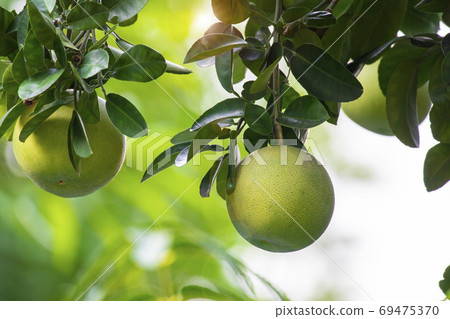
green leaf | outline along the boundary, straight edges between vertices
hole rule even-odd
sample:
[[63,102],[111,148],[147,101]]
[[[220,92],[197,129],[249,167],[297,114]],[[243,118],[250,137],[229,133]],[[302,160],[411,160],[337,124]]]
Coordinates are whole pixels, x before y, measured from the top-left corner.
[[215,61],[216,73],[219,80],[222,86],[227,92],[232,93],[233,91],[233,84],[232,80],[233,72],[233,51],[231,50],[216,56]]
[[75,109],[73,113],[72,134],[72,138],[73,148],[76,155],[82,158],[86,158],[90,157],[93,153],[90,146],[86,130],[83,122],[80,116]]
[[334,25],[337,21],[333,14],[327,11],[314,11],[309,13],[302,18],[302,21],[305,25],[316,28],[325,28]]
[[288,9],[282,14],[282,18],[285,23],[290,23],[295,21],[303,17],[308,14],[311,10],[309,8],[302,6],[295,6],[297,7],[292,7]]
[[232,80],[233,84],[236,84],[241,82],[245,79],[247,70],[242,60],[237,53],[236,55],[235,53],[233,60],[233,76]]
[[20,131],[19,139],[23,144],[29,136],[46,120],[63,105],[66,105],[67,101],[63,100],[56,101],[46,106],[32,117],[23,127],[21,133]]
[[351,56],[356,59],[358,58],[396,37],[397,33],[401,26],[406,10],[407,4],[407,0],[398,0],[394,1],[390,0],[379,0],[377,1],[365,1],[363,9],[359,19],[351,29]]
[[124,54],[121,55],[112,68],[112,76],[117,79],[125,81],[148,82],[156,79],[165,73],[167,67],[165,58],[158,52],[144,45],[136,45],[127,50]]
[[109,63],[109,56],[106,51],[102,49],[91,51],[87,53],[79,67],[79,72],[82,78],[86,79],[97,74],[99,72],[107,68]]
[[338,19],[348,11],[351,7],[355,1],[356,0],[341,0],[337,2],[332,12],[334,17],[336,17],[336,19]]
[[249,81],[243,84],[243,90],[241,93],[242,97],[248,101],[256,101],[262,99],[267,93],[265,90],[263,91],[258,92],[254,94],[253,94],[250,92],[251,88],[253,85],[254,81]]
[[189,143],[184,143],[175,145],[171,147],[162,153],[158,155],[147,169],[143,177],[141,182],[144,182],[153,176],[165,169],[174,165],[175,165],[175,161],[178,155],[185,149],[189,149],[191,142],[187,142]]
[[217,176],[219,169],[223,161],[223,155],[216,160],[212,166],[208,171],[202,180],[200,186],[200,194],[202,198],[205,198],[210,197],[210,193],[213,185]]
[[41,12],[32,0],[28,0],[27,3],[28,13],[31,25],[37,40],[47,48],[52,50],[54,46],[54,42],[56,35],[56,29],[47,13]]
[[28,75],[32,76],[33,75],[44,70],[45,70],[44,49],[40,42],[36,38],[33,30],[30,30],[27,35],[24,46],[23,51],[24,57],[26,62],[26,66],[28,71]]
[[21,99],[30,99],[39,95],[44,92],[52,86],[61,76],[64,72],[64,69],[56,69],[52,68],[39,73],[34,75],[23,82],[20,86],[18,90],[18,94]]
[[28,13],[28,11],[25,7],[25,10],[23,11],[15,18],[17,26],[17,42],[19,45],[19,47],[24,45],[25,41],[28,31],[29,18]]
[[17,50],[17,38],[14,32],[8,32],[8,26],[12,23],[14,19],[14,15],[10,12],[0,7],[0,56],[7,56]]
[[65,68],[67,64],[67,57],[64,45],[62,40],[59,34],[61,32],[60,29],[56,38],[55,36],[54,43],[54,51],[57,58],[59,64],[61,68]]
[[226,119],[235,118],[239,118],[244,116],[245,106],[246,104],[244,100],[237,98],[231,98],[223,101],[217,104],[213,107],[208,110],[196,120],[191,129],[195,131],[204,126],[208,124]]
[[3,74],[2,79],[2,85],[4,90],[9,94],[13,95],[17,95],[17,92],[19,88],[19,83],[14,79],[12,71],[12,64],[10,64],[6,69]]
[[398,65],[391,76],[387,90],[386,112],[389,124],[395,136],[403,143],[408,146],[418,148],[420,143],[418,124],[417,103],[418,69],[418,65],[415,59],[411,59],[403,62]]
[[[193,157],[190,157],[190,146],[179,153],[175,161],[175,166],[179,167],[183,166],[189,162]],[[226,150],[221,146],[219,145],[202,145],[194,155],[204,152],[209,151],[218,152],[222,152]]]
[[212,5],[213,11],[216,17],[221,21],[226,24],[236,24],[244,21],[249,17],[251,12],[248,9],[244,4],[244,1],[238,0],[212,0]]
[[245,109],[244,118],[250,129],[263,136],[269,136],[272,132],[272,121],[270,116],[266,109],[257,105],[247,103]]
[[28,78],[27,69],[25,62],[23,51],[23,47],[22,49],[20,49],[15,58],[13,62],[11,71],[12,73],[13,78],[15,79],[17,83],[21,83],[23,81]]
[[189,128],[185,130],[180,132],[174,136],[172,137],[171,142],[173,144],[182,144],[187,142],[191,142],[195,137],[197,135],[197,131],[191,131],[191,129]]
[[195,285],[190,285],[182,288],[182,290],[183,300],[202,299],[212,300],[217,301],[230,301],[237,300],[232,297],[226,294],[220,293],[212,290],[208,288]]
[[414,7],[417,9],[422,11],[431,12],[435,12],[440,13],[438,12],[443,12],[449,9],[450,5],[448,1],[449,0],[422,0]]
[[264,91],[270,80],[274,72],[277,67],[283,56],[283,49],[280,43],[274,43],[271,48],[268,55],[268,65],[266,69],[259,75],[252,85],[250,91],[251,94],[256,94],[257,92]]
[[440,288],[446,296],[447,299],[450,299],[450,266],[448,267],[447,267],[443,275],[443,277],[444,279],[439,282],[439,286]]
[[236,185],[236,168],[240,161],[240,156],[239,149],[237,143],[237,135],[238,135],[236,131],[232,131],[231,134],[229,148],[229,158],[228,156],[229,162],[229,166],[226,184],[226,189],[227,195],[229,195],[233,193],[235,189]]
[[216,179],[216,190],[219,195],[222,199],[226,200],[227,196],[227,184],[229,165],[229,154],[225,154],[221,165],[218,171]]
[[315,97],[311,96],[303,96],[294,101],[290,104],[282,115],[282,116],[277,119],[277,122],[282,125],[288,127],[300,129],[305,129],[314,127],[319,125],[326,121],[330,118],[327,111],[324,107]]
[[424,167],[424,181],[427,191],[430,192],[438,189],[445,185],[450,179],[450,144],[446,144],[440,143],[435,146],[429,150],[426,156]]
[[245,47],[247,44],[247,42],[240,38],[233,35],[225,34],[207,34],[194,43],[186,55],[184,63],[190,63],[198,61],[205,59],[209,57],[216,56],[235,48]]
[[100,122],[100,114],[98,98],[97,94],[95,91],[89,94],[83,90],[79,99],[77,106],[77,110],[82,119],[84,123],[90,124],[94,124]]
[[435,103],[431,109],[430,116],[431,128],[433,136],[437,141],[450,144],[450,103],[444,104]]
[[204,148],[213,140],[218,137],[221,131],[220,126],[214,123],[211,123],[202,127],[197,133],[188,152],[187,159],[186,163],[190,161],[195,155],[203,151]]
[[407,5],[407,9],[403,23],[401,27],[401,31],[407,35],[413,35],[423,33],[437,33],[439,26],[439,15],[434,13],[429,13],[417,10],[414,6],[420,2],[420,0],[409,0]]
[[20,102],[7,111],[4,115],[0,120],[0,138],[4,136],[4,135],[12,125],[13,125],[26,109],[25,105],[21,102]]
[[138,138],[147,135],[148,131],[147,125],[145,120],[141,114],[133,104],[125,98],[117,94],[111,93],[107,95],[106,105],[106,109],[109,116],[112,122],[122,134],[132,138]]
[[447,55],[450,51],[450,33],[449,33],[442,39],[441,48],[444,55]]
[[[66,36],[59,28],[56,31],[58,36],[59,36],[64,46],[64,47],[69,48],[75,51],[79,51],[79,50]],[[95,44],[89,48],[90,50]],[[97,41],[96,45],[98,43]]]
[[290,39],[293,41],[294,47],[298,47],[304,44],[312,44],[322,49],[323,45],[323,44],[320,37],[317,34],[317,33],[309,29],[300,29],[295,35],[293,39]]
[[75,120],[75,116],[72,116],[69,126],[68,133],[68,146],[69,158],[74,169],[78,175],[79,177],[81,174],[81,158],[75,153],[74,144],[73,124]]
[[52,12],[55,6],[56,2],[56,0],[31,0],[36,6],[40,11],[50,13]]
[[296,51],[292,51],[293,55],[289,62],[293,73],[297,81],[311,94],[322,100],[334,102],[343,102],[355,100],[361,96],[363,92],[362,86],[352,73],[341,64],[321,49],[313,45],[306,44],[299,47]]
[[84,2],[77,5],[71,9],[67,17],[68,28],[75,30],[88,30],[97,28],[102,30],[102,28],[108,20],[110,12],[107,7],[99,3],[95,2]]
[[432,66],[429,82],[429,92],[431,101],[435,104],[450,104],[450,93],[447,89],[447,86],[444,81],[442,75],[441,70],[442,72],[442,66],[444,57],[441,56],[436,59],[433,68]]
[[251,129],[246,129],[243,136],[244,146],[247,152],[250,153],[259,149],[267,146],[270,139],[266,136],[261,135],[257,133]]
[[450,54],[447,54],[444,59],[442,63],[441,70],[443,80],[447,86],[447,87],[450,86]]
[[140,12],[144,8],[148,1],[149,0],[102,0],[103,5],[110,9],[110,13],[109,18],[113,23],[122,22],[127,20],[131,18]]
[[89,47],[88,51],[93,51],[102,48],[105,43],[106,43],[110,36],[116,29],[118,26],[119,25],[115,25],[111,28],[108,28],[108,30],[102,38],[100,39],[90,47]]
[[84,91],[88,92],[89,93],[93,93],[94,91],[94,89],[85,82],[81,76],[78,71],[75,67],[72,62],[69,61],[69,64],[75,77],[82,87]]
[[167,67],[165,71],[167,73],[177,74],[181,75],[188,74],[192,73],[192,71],[186,68],[174,63],[167,60],[166,59],[166,63]]

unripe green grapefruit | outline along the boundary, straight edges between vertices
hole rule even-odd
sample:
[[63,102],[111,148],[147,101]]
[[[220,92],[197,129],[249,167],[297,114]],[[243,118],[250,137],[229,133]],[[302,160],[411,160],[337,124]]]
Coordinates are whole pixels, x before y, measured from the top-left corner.
[[[394,136],[388,122],[386,112],[386,99],[381,90],[378,83],[378,68],[379,62],[373,64],[365,66],[358,77],[364,89],[363,95],[357,100],[342,104],[342,109],[349,118],[357,124],[371,131],[383,135]],[[418,89],[417,101],[418,111],[418,119],[420,124],[426,118],[431,106],[431,102],[428,93],[428,86],[425,85]]]
[[126,146],[125,138],[114,126],[106,113],[104,100],[99,99],[101,119],[97,124],[84,124],[93,154],[89,157],[81,160],[81,173],[79,177],[71,163],[68,150],[68,131],[73,111],[73,106],[62,106],[34,131],[24,143],[20,142],[19,137],[22,128],[29,119],[30,110],[26,112],[19,118],[14,131],[13,146],[16,159],[25,174],[42,189],[61,197],[78,197],[87,195],[101,188],[113,179],[120,169],[124,161]]
[[[331,219],[334,207],[334,195],[333,186],[329,176],[323,166],[318,163],[316,159],[305,151],[291,146],[271,146],[255,151],[245,158],[237,167],[235,191],[227,196],[227,206],[230,218],[240,235],[252,244],[262,249],[274,252],[289,252],[299,250],[308,246],[320,237],[326,229]],[[258,162],[257,158],[263,158],[265,165]]]

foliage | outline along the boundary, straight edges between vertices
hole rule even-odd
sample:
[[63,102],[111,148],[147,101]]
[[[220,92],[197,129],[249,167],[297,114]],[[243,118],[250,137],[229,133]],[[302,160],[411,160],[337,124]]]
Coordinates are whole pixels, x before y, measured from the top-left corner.
[[[292,137],[297,140],[296,145],[302,147],[309,129],[326,122],[337,124],[341,103],[356,100],[361,96],[363,89],[356,77],[364,66],[381,60],[378,74],[380,87],[386,98],[386,110],[390,128],[396,137],[407,146],[417,148],[420,143],[417,103],[417,89],[428,82],[429,94],[434,105],[431,111],[431,129],[436,140],[441,143],[429,150],[424,167],[424,179],[427,190],[432,191],[442,187],[449,179],[449,144],[450,68],[449,35],[443,38],[436,34],[440,21],[439,13],[443,13],[444,23],[450,11],[447,2],[438,0],[424,1],[391,0],[311,1],[294,0],[274,1],[223,0],[212,2],[213,11],[220,22],[212,25],[187,53],[185,63],[197,62],[200,66],[214,63],[219,81],[224,90],[236,96],[219,103],[208,110],[195,121],[191,128],[179,133],[185,143],[192,143],[199,138],[208,139],[212,142],[218,137],[229,140],[230,146],[225,152],[219,150],[224,159],[238,156],[231,146],[242,131],[245,140],[260,141],[252,150],[271,145],[285,143]],[[224,167],[223,160],[215,163],[206,175],[200,191],[202,196],[208,196],[215,179],[218,186],[233,183],[233,167]],[[164,168],[174,165],[185,155],[182,151],[170,158],[164,157]],[[236,92],[237,84],[245,80],[245,76],[235,76],[251,72],[257,79],[243,83],[243,92]],[[290,80],[298,82],[307,92],[303,97],[291,87]],[[155,168],[162,157],[158,157],[144,176],[144,181],[155,174]],[[246,20],[244,33],[234,25]],[[205,132],[205,126],[219,125]],[[400,30],[405,36],[397,36]],[[238,161],[229,161],[231,166]],[[219,174],[221,170],[229,173]]]

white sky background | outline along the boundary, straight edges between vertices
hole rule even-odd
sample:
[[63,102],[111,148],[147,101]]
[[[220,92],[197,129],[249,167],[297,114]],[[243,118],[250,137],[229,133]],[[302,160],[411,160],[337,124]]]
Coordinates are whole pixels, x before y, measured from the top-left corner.
[[[328,229],[315,245],[295,253],[283,254],[269,253],[249,245],[245,249],[236,252],[251,269],[264,276],[295,300],[333,297],[346,300],[363,300],[390,301],[394,300],[437,301],[444,297],[438,286],[445,268],[450,264],[450,242],[449,238],[450,216],[450,184],[432,193],[427,193],[423,181],[423,164],[427,151],[437,143],[432,136],[428,117],[421,125],[421,146],[418,150],[409,148],[393,137],[386,137],[372,133],[358,126],[341,113],[338,127],[326,124],[321,127],[329,137],[328,142],[315,141],[324,159],[335,188],[336,202],[334,216]],[[342,164],[333,163],[332,158],[336,158],[345,163],[366,169],[371,177],[367,179],[358,179],[341,172]],[[216,21],[211,11],[200,15],[194,28],[197,35]],[[440,34],[446,34],[450,29],[444,26]]]

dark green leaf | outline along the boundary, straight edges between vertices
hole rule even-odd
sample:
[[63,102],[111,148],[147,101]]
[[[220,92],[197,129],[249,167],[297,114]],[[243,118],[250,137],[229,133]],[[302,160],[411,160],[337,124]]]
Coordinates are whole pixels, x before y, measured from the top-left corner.
[[233,91],[233,84],[232,80],[233,72],[233,51],[231,50],[216,56],[215,61],[216,73],[219,80],[222,86],[227,92],[232,93]]
[[242,60],[237,53],[234,56],[233,62],[234,60],[233,69],[233,80],[232,78],[233,84],[235,84],[242,82],[245,79],[247,70]]
[[[214,123],[211,123],[199,129],[194,139],[187,155],[187,159],[186,163],[190,161],[195,155],[205,150],[208,150],[208,148],[205,148],[211,141],[218,137],[221,130],[220,126]],[[179,166],[181,165],[176,165]]]
[[285,23],[290,23],[295,21],[303,17],[308,14],[311,10],[309,8],[302,6],[295,6],[297,7],[292,7],[288,9],[283,13],[282,18]]
[[430,192],[438,189],[445,185],[450,179],[450,144],[446,144],[440,143],[435,146],[428,151],[425,161],[424,166],[424,182],[428,192]]
[[179,74],[188,74],[192,73],[192,71],[186,68],[174,63],[167,60],[166,59],[166,63],[167,67],[165,71],[166,73]]
[[119,22],[119,26],[121,27],[125,27],[133,25],[138,19],[138,14],[137,14],[132,17],[128,19],[121,22]]
[[17,38],[15,32],[8,32],[8,26],[12,23],[14,19],[14,15],[10,12],[0,7],[0,56],[7,56],[17,50]]
[[431,12],[437,12],[437,13],[446,11],[450,6],[448,0],[422,0],[414,7],[417,9],[422,11]]
[[216,178],[220,167],[223,161],[223,156],[220,156],[214,163],[210,169],[206,174],[202,180],[200,186],[200,193],[201,197],[206,198],[210,196],[210,194],[211,190]]
[[222,199],[226,200],[227,194],[226,188],[227,184],[229,165],[229,154],[225,154],[221,165],[217,174],[216,181],[216,190],[218,194],[222,197]]
[[407,4],[407,0],[399,0],[395,1],[389,0],[380,0],[376,1],[365,1],[363,9],[359,19],[351,29],[351,47],[352,51],[351,56],[354,58],[358,58],[387,42],[396,36],[399,29],[400,29],[406,10]]
[[293,128],[302,129],[311,128],[319,125],[328,120],[329,116],[327,111],[324,107],[315,97],[311,96],[304,96],[299,98],[290,104],[282,115],[282,116],[277,119],[277,122],[281,125]]
[[25,105],[21,102],[20,102],[6,112],[0,120],[0,138],[4,136],[4,135],[12,125],[13,125],[26,109]]
[[102,0],[103,5],[110,9],[109,19],[115,23],[118,22],[122,22],[127,20],[138,14],[145,6],[149,0]]
[[443,79],[441,71],[442,71],[442,66],[444,57],[440,56],[442,57],[437,58],[431,71],[429,83],[429,92],[431,101],[435,104],[450,104],[450,92],[447,91],[447,87]]
[[208,34],[203,37],[196,42],[194,44],[190,49],[186,55],[184,63],[189,63],[198,61],[214,56],[221,54],[230,50],[234,48],[238,48],[246,46],[247,42],[238,37],[233,35],[223,34]]
[[47,13],[41,12],[32,0],[28,0],[27,3],[28,13],[31,25],[35,35],[38,41],[48,49],[53,49],[54,45],[54,41],[56,36],[56,29]]
[[19,83],[14,79],[12,71],[12,64],[10,64],[6,69],[3,74],[2,79],[2,85],[4,90],[9,94],[13,95],[17,95],[18,87],[19,89]]
[[191,142],[195,137],[197,135],[197,131],[191,131],[191,129],[189,128],[185,130],[184,130],[172,137],[171,142],[173,144],[182,144],[187,142]]
[[250,92],[251,94],[255,94],[266,89],[266,85],[268,84],[273,73],[277,67],[283,55],[283,51],[282,46],[278,43],[274,43],[269,52],[268,59],[268,65],[266,69],[259,75],[252,85]]
[[231,98],[223,101],[215,105],[215,106],[208,110],[201,116],[195,122],[190,130],[197,130],[202,127],[207,125],[207,124],[231,118],[238,118],[244,116],[245,106],[246,104],[244,100],[237,98]]
[[416,60],[410,59],[399,64],[394,71],[390,79],[387,90],[387,94],[386,111],[389,124],[395,136],[404,144],[411,147],[419,147],[420,142],[418,125],[417,104],[418,68]]
[[101,29],[105,24],[108,20],[110,12],[107,7],[99,3],[95,2],[84,2],[77,5],[72,9],[67,16],[67,21],[69,29],[80,30],[88,30],[97,28]]
[[148,82],[156,79],[162,75],[166,70],[167,67],[165,58],[158,52],[144,45],[136,45],[129,49],[123,54],[120,57],[114,65],[111,70],[114,78],[125,81]]
[[447,267],[443,275],[444,279],[439,282],[439,286],[443,292],[446,296],[447,299],[450,299],[450,266],[448,267]]
[[82,119],[84,123],[90,124],[94,124],[100,122],[100,114],[98,98],[97,94],[95,91],[90,94],[84,91],[83,91],[79,99],[77,106],[77,110]]
[[298,47],[304,44],[312,44],[322,49],[323,45],[323,44],[320,37],[319,37],[317,33],[309,29],[300,29],[295,35],[293,39],[291,39],[294,45],[294,47]]
[[18,90],[18,94],[21,99],[29,99],[35,97],[44,92],[54,84],[61,76],[64,72],[64,69],[54,69],[52,68],[39,73],[34,75],[28,79],[23,82],[20,86]]
[[272,132],[272,121],[270,116],[266,109],[254,104],[247,103],[245,108],[245,112],[244,116],[245,120],[249,127],[251,129],[257,133],[264,136],[269,136]]
[[22,49],[20,49],[16,56],[12,65],[12,75],[14,79],[15,79],[17,83],[21,83],[23,81],[28,78],[27,68],[25,62],[23,51],[23,47]]
[[240,155],[236,137],[237,137],[237,133],[236,131],[232,131],[230,140],[229,149],[229,167],[228,171],[226,189],[227,195],[229,195],[233,193],[235,189],[236,185],[236,168],[240,161]]
[[106,51],[102,49],[91,51],[87,53],[79,67],[79,71],[80,75],[84,80],[90,77],[107,68],[109,63],[109,56]]
[[221,21],[226,24],[236,24],[242,22],[247,19],[250,15],[250,11],[244,3],[244,1],[238,0],[212,0],[212,6],[215,16]]
[[61,68],[65,68],[67,63],[67,56],[65,50],[65,48],[60,36],[59,37],[59,33],[55,38],[54,43],[54,51],[57,58],[59,64]]
[[447,87],[450,86],[450,54],[447,54],[444,59],[442,63],[441,71],[444,82],[447,86]]
[[141,114],[133,104],[129,101],[120,95],[111,93],[107,95],[106,105],[106,109],[109,116],[111,120],[121,133],[129,137],[136,138],[141,137],[147,135],[148,131],[147,125],[145,120]]
[[52,103],[46,106],[31,118],[24,126],[21,131],[19,137],[19,139],[23,144],[29,136],[47,119],[62,106],[66,104],[66,101],[57,101],[57,103]]
[[180,152],[184,150],[189,148],[191,144],[189,141],[188,143],[184,143],[175,145],[171,147],[162,153],[158,155],[147,169],[143,177],[141,182],[144,182],[156,174],[169,167],[174,165],[176,159]]
[[439,28],[439,15],[437,14],[420,11],[415,8],[415,5],[419,3],[421,0],[409,0],[407,6],[407,10],[402,24],[401,29],[406,35],[413,35],[423,33],[436,33]]
[[253,152],[268,145],[268,140],[269,140],[267,136],[264,136],[257,133],[251,129],[247,129],[244,133],[243,139],[245,148],[249,154]]
[[81,174],[81,158],[76,154],[74,149],[73,132],[73,125],[75,118],[76,117],[72,116],[69,126],[68,133],[68,146],[69,158],[74,169],[77,173],[79,177]]
[[302,22],[306,25],[312,27],[319,28],[323,28],[328,27],[336,23],[336,19],[333,15],[333,14],[327,11],[314,11],[307,14],[307,15],[302,18]]
[[442,39],[441,47],[443,52],[445,56],[446,55],[450,52],[450,33],[449,33]]
[[242,97],[248,101],[255,101],[261,99],[266,95],[266,91],[261,91],[255,94],[251,94],[250,90],[253,85],[254,81],[249,81],[245,83],[244,84],[243,86]]
[[85,127],[82,120],[80,116],[75,109],[73,113],[72,134],[72,139],[74,151],[76,155],[82,158],[87,158],[93,154],[89,142]]
[[444,104],[435,103],[432,108],[430,114],[431,129],[433,134],[433,136],[436,140],[441,142],[450,144],[450,103]]
[[24,56],[26,63],[27,69],[30,76],[42,71],[45,70],[44,49],[40,42],[36,38],[33,30],[30,30],[27,35],[24,46],[23,51]]
[[321,49],[313,45],[305,44],[300,47],[295,51],[293,56],[290,61],[290,65],[293,73],[296,79],[307,91],[321,100],[339,102],[343,102],[355,100],[362,95],[363,90],[362,86],[352,73],[341,64]]
[[334,17],[336,17],[336,19],[338,19],[348,11],[351,7],[355,0],[341,0],[337,2],[332,12]]
[[78,71],[75,67],[72,62],[69,61],[69,64],[75,77],[80,85],[82,86],[83,90],[89,93],[93,93],[94,91],[94,89],[85,82],[81,76]]

